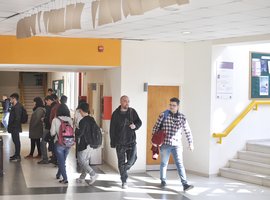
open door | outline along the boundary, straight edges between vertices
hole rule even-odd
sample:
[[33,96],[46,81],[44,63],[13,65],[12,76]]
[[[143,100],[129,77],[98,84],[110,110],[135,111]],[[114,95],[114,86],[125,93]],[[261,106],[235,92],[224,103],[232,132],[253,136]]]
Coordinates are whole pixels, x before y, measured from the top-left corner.
[[[158,159],[159,160],[153,160],[152,157],[151,145],[152,131],[153,127],[155,124],[161,112],[162,112],[169,108],[169,100],[173,97],[175,97],[180,98],[179,93],[179,86],[149,86],[148,89],[148,109],[147,130],[147,170],[155,170],[159,169],[160,161],[160,155]],[[171,156],[169,163],[169,164],[173,164],[173,160]],[[167,167],[170,168],[170,166]]]

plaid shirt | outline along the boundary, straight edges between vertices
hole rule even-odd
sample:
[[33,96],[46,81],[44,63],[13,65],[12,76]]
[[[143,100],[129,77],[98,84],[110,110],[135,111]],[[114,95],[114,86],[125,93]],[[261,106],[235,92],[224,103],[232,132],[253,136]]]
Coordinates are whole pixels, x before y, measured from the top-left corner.
[[[182,136],[182,132],[184,132],[186,136],[188,143],[191,144],[193,143],[193,139],[191,131],[189,125],[185,116],[181,113],[177,112],[176,114],[172,114],[170,111],[169,114],[163,123],[162,131],[163,129],[167,134],[164,141],[164,144],[168,145],[177,146],[181,146],[182,144],[181,140]],[[159,129],[161,125],[162,121],[164,117],[164,113],[161,113],[153,129],[153,134],[155,134]]]

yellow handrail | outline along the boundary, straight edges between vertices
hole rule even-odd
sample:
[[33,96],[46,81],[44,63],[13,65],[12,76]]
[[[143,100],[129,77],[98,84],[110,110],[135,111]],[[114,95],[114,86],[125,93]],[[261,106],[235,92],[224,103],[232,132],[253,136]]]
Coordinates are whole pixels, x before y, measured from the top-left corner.
[[213,133],[213,135],[211,135],[215,138],[219,138],[218,139],[217,143],[221,144],[222,143],[222,139],[223,137],[227,137],[230,133],[240,122],[249,112],[249,111],[253,109],[253,110],[257,110],[258,109],[258,105],[270,105],[270,101],[252,101],[247,107],[232,123],[221,133]]

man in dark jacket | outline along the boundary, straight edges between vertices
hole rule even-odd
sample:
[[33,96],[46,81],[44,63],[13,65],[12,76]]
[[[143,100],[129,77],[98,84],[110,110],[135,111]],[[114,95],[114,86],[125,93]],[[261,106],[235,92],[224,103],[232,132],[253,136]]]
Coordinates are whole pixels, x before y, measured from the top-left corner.
[[121,178],[122,184],[122,188],[125,189],[127,188],[127,183],[126,183],[128,176],[127,172],[134,164],[137,158],[136,135],[135,131],[141,127],[142,123],[135,109],[129,107],[129,98],[126,96],[122,96],[120,100],[120,106],[114,111],[112,115],[110,127],[110,131],[111,147],[116,149],[118,160],[118,166]]
[[43,118],[44,125],[44,129],[41,144],[42,158],[43,159],[39,161],[38,164],[49,164],[49,162],[47,152],[47,142],[48,144],[49,140],[53,140],[52,139],[50,135],[50,131],[51,125],[50,120],[51,106],[54,101],[53,102],[53,97],[49,96],[46,96],[45,99],[45,105],[46,103],[45,110],[46,110],[44,120]]
[[10,97],[11,102],[12,106],[10,113],[8,128],[8,132],[11,133],[12,139],[15,146],[15,153],[14,155],[10,157],[10,161],[20,161],[21,159],[20,153],[21,147],[20,138],[19,133],[22,132],[21,120],[22,112],[22,106],[19,102],[19,96],[17,93],[13,93]]
[[2,123],[4,126],[4,132],[8,131],[7,130],[9,118],[10,112],[10,101],[5,94],[4,96],[3,94],[2,108],[3,106],[3,116]]

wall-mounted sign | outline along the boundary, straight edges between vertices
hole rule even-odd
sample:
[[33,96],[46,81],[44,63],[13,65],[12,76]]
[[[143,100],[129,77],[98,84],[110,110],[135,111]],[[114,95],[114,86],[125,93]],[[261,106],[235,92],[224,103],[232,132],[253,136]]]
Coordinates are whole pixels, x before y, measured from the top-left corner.
[[216,87],[216,98],[219,99],[232,99],[233,93],[233,75],[234,63],[232,62],[218,62],[217,65]]

